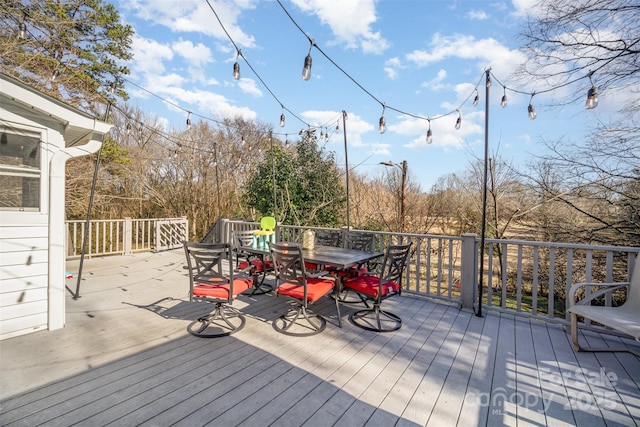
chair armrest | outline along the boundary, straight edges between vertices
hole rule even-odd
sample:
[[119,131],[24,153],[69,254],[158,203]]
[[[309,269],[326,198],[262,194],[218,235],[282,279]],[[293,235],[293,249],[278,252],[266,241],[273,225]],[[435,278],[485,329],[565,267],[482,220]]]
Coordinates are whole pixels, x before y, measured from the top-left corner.
[[[598,297],[622,288],[629,286],[630,282],[599,283],[588,282],[578,283],[571,286],[568,296],[570,307],[576,305],[585,305],[589,303],[594,299]],[[606,289],[601,289],[588,295],[579,301],[575,301],[576,293],[582,287],[603,287]]]

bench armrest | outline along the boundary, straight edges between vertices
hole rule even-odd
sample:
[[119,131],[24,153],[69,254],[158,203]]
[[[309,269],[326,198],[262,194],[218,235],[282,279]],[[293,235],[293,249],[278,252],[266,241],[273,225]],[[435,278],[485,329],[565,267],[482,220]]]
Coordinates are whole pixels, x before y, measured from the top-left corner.
[[[622,288],[630,286],[630,282],[597,283],[589,282],[582,283],[577,283],[571,286],[568,296],[570,307],[576,305],[587,305],[594,299],[598,297]],[[578,301],[575,300],[577,291],[583,287],[601,287],[605,288],[597,291],[588,295],[584,298]]]

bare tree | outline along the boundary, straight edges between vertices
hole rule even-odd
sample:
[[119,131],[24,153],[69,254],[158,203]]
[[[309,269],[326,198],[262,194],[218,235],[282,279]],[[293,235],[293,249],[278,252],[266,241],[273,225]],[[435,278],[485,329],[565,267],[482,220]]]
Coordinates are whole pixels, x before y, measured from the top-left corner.
[[524,41],[524,48],[529,58],[522,71],[538,80],[542,79],[551,81],[555,84],[562,84],[594,74],[594,79],[601,88],[615,86],[619,87],[637,83],[637,76],[640,71],[640,62],[638,58],[640,51],[640,4],[635,0],[541,0],[532,9],[527,25],[521,35]]

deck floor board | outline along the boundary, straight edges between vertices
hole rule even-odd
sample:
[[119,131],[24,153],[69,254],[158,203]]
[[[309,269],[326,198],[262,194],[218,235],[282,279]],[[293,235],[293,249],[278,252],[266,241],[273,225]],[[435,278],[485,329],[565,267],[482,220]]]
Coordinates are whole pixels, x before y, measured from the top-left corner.
[[[289,308],[291,301],[270,294],[239,297],[233,305],[247,316],[246,328],[233,335],[215,339],[196,338],[185,330],[190,321],[211,310],[210,304],[187,301],[188,284],[182,250],[85,260],[80,299],[66,299],[66,328],[54,331],[41,331],[0,341],[0,426],[74,425],[121,425],[364,426],[480,425],[555,426],[638,425],[640,418],[640,359],[628,353],[575,353],[567,331],[561,325],[495,312],[478,317],[451,304],[409,294],[384,301],[385,308],[403,317],[402,329],[389,333],[376,333],[357,328],[348,321],[348,315],[361,306],[341,304],[342,328],[338,328],[334,300],[324,297],[312,309],[327,318],[327,329],[314,337],[298,338],[279,334],[271,323]],[[627,339],[585,331],[582,337],[589,345],[628,345],[639,351],[640,346]],[[78,263],[70,262],[66,270],[75,271]]]

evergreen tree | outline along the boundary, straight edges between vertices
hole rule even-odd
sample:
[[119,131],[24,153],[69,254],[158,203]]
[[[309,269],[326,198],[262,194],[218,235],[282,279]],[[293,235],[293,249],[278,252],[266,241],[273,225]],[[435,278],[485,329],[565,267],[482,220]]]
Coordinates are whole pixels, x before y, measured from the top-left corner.
[[40,90],[83,110],[97,114],[105,103],[105,98],[115,102],[115,98],[128,99],[124,87],[124,76],[130,74],[125,62],[133,58],[130,48],[133,31],[130,26],[119,23],[119,14],[113,5],[99,0],[72,0],[66,1],[54,0],[36,1],[2,0],[0,11],[0,71],[20,79]]

